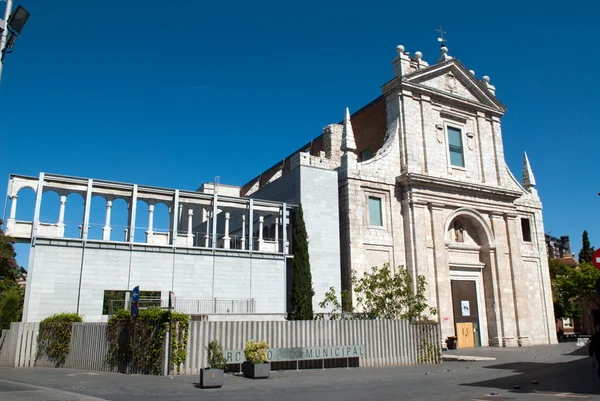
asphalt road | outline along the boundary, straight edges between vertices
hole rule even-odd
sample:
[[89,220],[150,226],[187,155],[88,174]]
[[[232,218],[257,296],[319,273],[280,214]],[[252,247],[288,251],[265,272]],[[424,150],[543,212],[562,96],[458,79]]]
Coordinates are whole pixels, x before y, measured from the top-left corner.
[[600,381],[585,348],[577,348],[574,343],[551,346],[520,348],[491,348],[455,351],[459,355],[495,356],[496,361],[474,362],[456,362],[425,366],[382,368],[361,368],[272,372],[271,377],[265,380],[253,380],[230,374],[226,376],[224,387],[220,389],[200,389],[194,385],[199,381],[196,376],[159,377],[122,375],[61,369],[42,368],[0,369],[0,400],[65,401],[75,400],[90,401],[102,399],[118,401],[191,400],[287,400],[421,400],[425,401],[450,400],[575,400],[600,399]]

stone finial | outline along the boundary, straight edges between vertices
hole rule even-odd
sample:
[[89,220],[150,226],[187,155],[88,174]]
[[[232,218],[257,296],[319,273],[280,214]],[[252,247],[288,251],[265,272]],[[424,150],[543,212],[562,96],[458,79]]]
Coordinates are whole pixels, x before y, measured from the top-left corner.
[[437,62],[439,63],[442,62],[452,59],[454,57],[449,56],[448,53],[448,49],[444,43],[443,42],[440,48],[440,55],[441,55]]
[[495,86],[491,85],[490,82],[490,77],[486,75],[482,77],[481,81],[487,88],[491,93],[495,95]]
[[523,165],[522,178],[523,186],[527,189],[529,189],[536,186],[536,182],[526,152],[524,152],[524,158]]
[[348,108],[346,108],[346,112],[344,120],[342,137],[341,150],[344,152],[352,151],[356,151],[356,146],[352,127],[350,119],[350,114]]

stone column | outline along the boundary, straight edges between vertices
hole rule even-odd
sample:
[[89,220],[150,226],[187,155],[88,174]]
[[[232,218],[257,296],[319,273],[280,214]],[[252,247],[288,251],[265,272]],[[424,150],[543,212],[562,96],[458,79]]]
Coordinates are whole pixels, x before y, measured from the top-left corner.
[[276,250],[278,252],[280,251],[279,238],[279,217],[275,218],[275,232],[274,234]]
[[442,340],[445,341],[447,337],[455,335],[453,306],[452,305],[452,296],[449,267],[447,254],[444,209],[442,204],[430,204],[430,208],[432,215],[432,235],[434,251],[434,274],[435,278],[432,282],[432,285],[435,280],[435,291],[436,303],[442,334]]
[[210,240],[210,211],[206,210],[205,209],[206,215],[206,230],[204,247],[208,248],[210,243],[209,238]]
[[193,211],[192,209],[188,209],[188,223],[187,242],[187,246],[193,246],[193,240],[194,236],[192,232],[193,226]]
[[59,211],[58,224],[57,222],[59,237],[64,237],[64,231],[65,227],[64,220],[65,210],[67,197],[63,195],[61,196],[60,197],[60,207]]
[[501,303],[499,297],[498,290],[496,256],[496,249],[482,249],[484,256],[483,260],[485,264],[483,272],[484,289],[486,302],[486,307],[488,327],[488,335],[491,341],[490,346],[503,346],[502,332],[503,332],[501,313],[500,307]]
[[11,201],[11,206],[9,218],[7,222],[6,231],[11,231],[15,229],[16,217],[17,200],[18,196],[17,195],[13,195],[10,197]]
[[146,242],[148,243],[152,243],[153,231],[153,217],[155,205],[151,204],[149,205],[148,206],[148,214],[149,212],[148,221],[148,229],[146,232]]
[[[532,323],[539,319],[541,310],[536,310],[536,299],[528,287],[534,282],[534,276],[529,272],[524,271],[524,265],[521,256],[520,242],[518,232],[521,228],[520,224],[520,220],[517,215],[506,215],[509,248],[510,256],[510,272],[513,285],[513,296],[515,307],[515,318],[516,318],[518,341],[519,345],[530,345],[529,342],[533,336],[537,335],[537,326]],[[536,330],[530,330],[534,326]],[[534,239],[532,234],[532,240]]]
[[[103,241],[110,241],[110,237],[112,228],[110,226],[111,215],[112,201],[107,199],[106,204],[106,211],[105,224],[103,228]],[[125,237],[127,237],[127,233],[126,232]]]
[[223,247],[226,249],[230,249],[230,242],[229,229],[230,213],[226,212],[225,215],[224,240]]
[[499,301],[500,303],[499,307],[502,321],[502,345],[507,347],[518,346],[513,286],[512,279],[507,236],[507,227],[503,216],[498,214],[493,214],[492,219],[493,229],[496,240],[496,250],[495,254],[496,258],[495,264],[497,269],[498,280],[497,281]]
[[16,195],[10,196],[11,202],[10,217],[8,218],[15,220],[16,218],[16,214],[17,202],[18,196]]
[[244,250],[246,249],[246,242],[245,238],[246,230],[246,216],[244,215],[242,215],[242,230],[241,239],[240,244],[241,242],[241,249]]
[[259,221],[258,240],[258,251],[261,251],[263,247],[263,230],[264,220],[264,216],[259,216]]

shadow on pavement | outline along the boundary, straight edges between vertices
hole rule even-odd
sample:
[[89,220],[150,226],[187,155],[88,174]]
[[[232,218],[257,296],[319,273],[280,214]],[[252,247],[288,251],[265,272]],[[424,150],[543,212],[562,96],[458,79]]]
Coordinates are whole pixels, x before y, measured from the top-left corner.
[[[572,361],[552,363],[520,362],[485,366],[486,369],[493,369],[512,370],[518,374],[505,376],[494,379],[470,383],[463,383],[460,385],[467,386],[493,388],[516,393],[542,393],[546,392],[559,393],[594,394],[600,394],[600,380],[597,374],[598,365],[593,366],[594,361],[590,358],[583,358]],[[580,355],[581,350],[577,350],[569,355]]]

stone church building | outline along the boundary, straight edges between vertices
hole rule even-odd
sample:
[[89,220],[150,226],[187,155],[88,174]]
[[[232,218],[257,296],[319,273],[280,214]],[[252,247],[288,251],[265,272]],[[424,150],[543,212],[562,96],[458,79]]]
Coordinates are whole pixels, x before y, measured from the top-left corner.
[[[405,266],[413,277],[423,274],[427,281],[427,301],[437,309],[443,337],[457,336],[459,347],[528,345],[556,343],[556,336],[541,205],[531,167],[525,154],[521,182],[509,171],[504,158],[501,123],[506,107],[498,100],[488,77],[478,78],[442,46],[440,59],[429,66],[419,51],[410,56],[401,45],[393,62],[394,77],[382,86],[382,95],[351,115],[348,110],[342,122],[325,127],[321,135],[241,187],[205,184],[195,192],[41,173],[39,177],[11,175],[9,185],[10,210],[5,228],[8,235],[31,245],[23,321],[38,321],[58,311],[83,313],[88,321],[104,321],[110,313],[107,295],[120,291],[125,295],[135,285],[158,296],[164,305],[174,293],[176,310],[191,314],[200,314],[210,320],[282,320],[289,311],[294,218],[297,205],[302,204],[308,235],[316,312],[328,312],[318,307],[329,287],[349,290],[352,271],[359,275],[378,265]],[[23,190],[35,193],[34,218],[20,219],[16,201]],[[84,201],[83,219],[70,232],[64,211]],[[48,220],[42,212],[54,198],[57,219]],[[170,224],[161,231],[152,223],[160,213]],[[127,217],[121,224],[111,212],[119,206]],[[100,223],[94,223],[94,211],[103,217]]]
[[[440,57],[432,66],[424,61],[419,51],[412,56],[400,45],[393,63],[394,77],[382,86],[382,95],[351,115],[347,110],[343,123],[327,126],[319,137],[242,187],[241,196],[285,197],[291,184],[282,182],[297,166],[317,168],[324,176],[331,171],[337,172],[342,289],[350,289],[351,271],[359,275],[376,265],[405,266],[411,274],[426,276],[428,304],[437,308],[444,337],[457,335],[459,346],[510,346],[555,343],[556,338],[550,281],[548,270],[541,202],[535,188],[536,183],[525,153],[521,184],[508,169],[504,156],[501,121],[506,108],[498,99],[488,76],[479,79],[458,60],[449,56],[447,47],[442,44]],[[325,215],[335,207],[324,199],[319,199],[321,212]],[[315,281],[316,300],[329,284]],[[301,195],[297,200],[305,202],[307,197]]]

